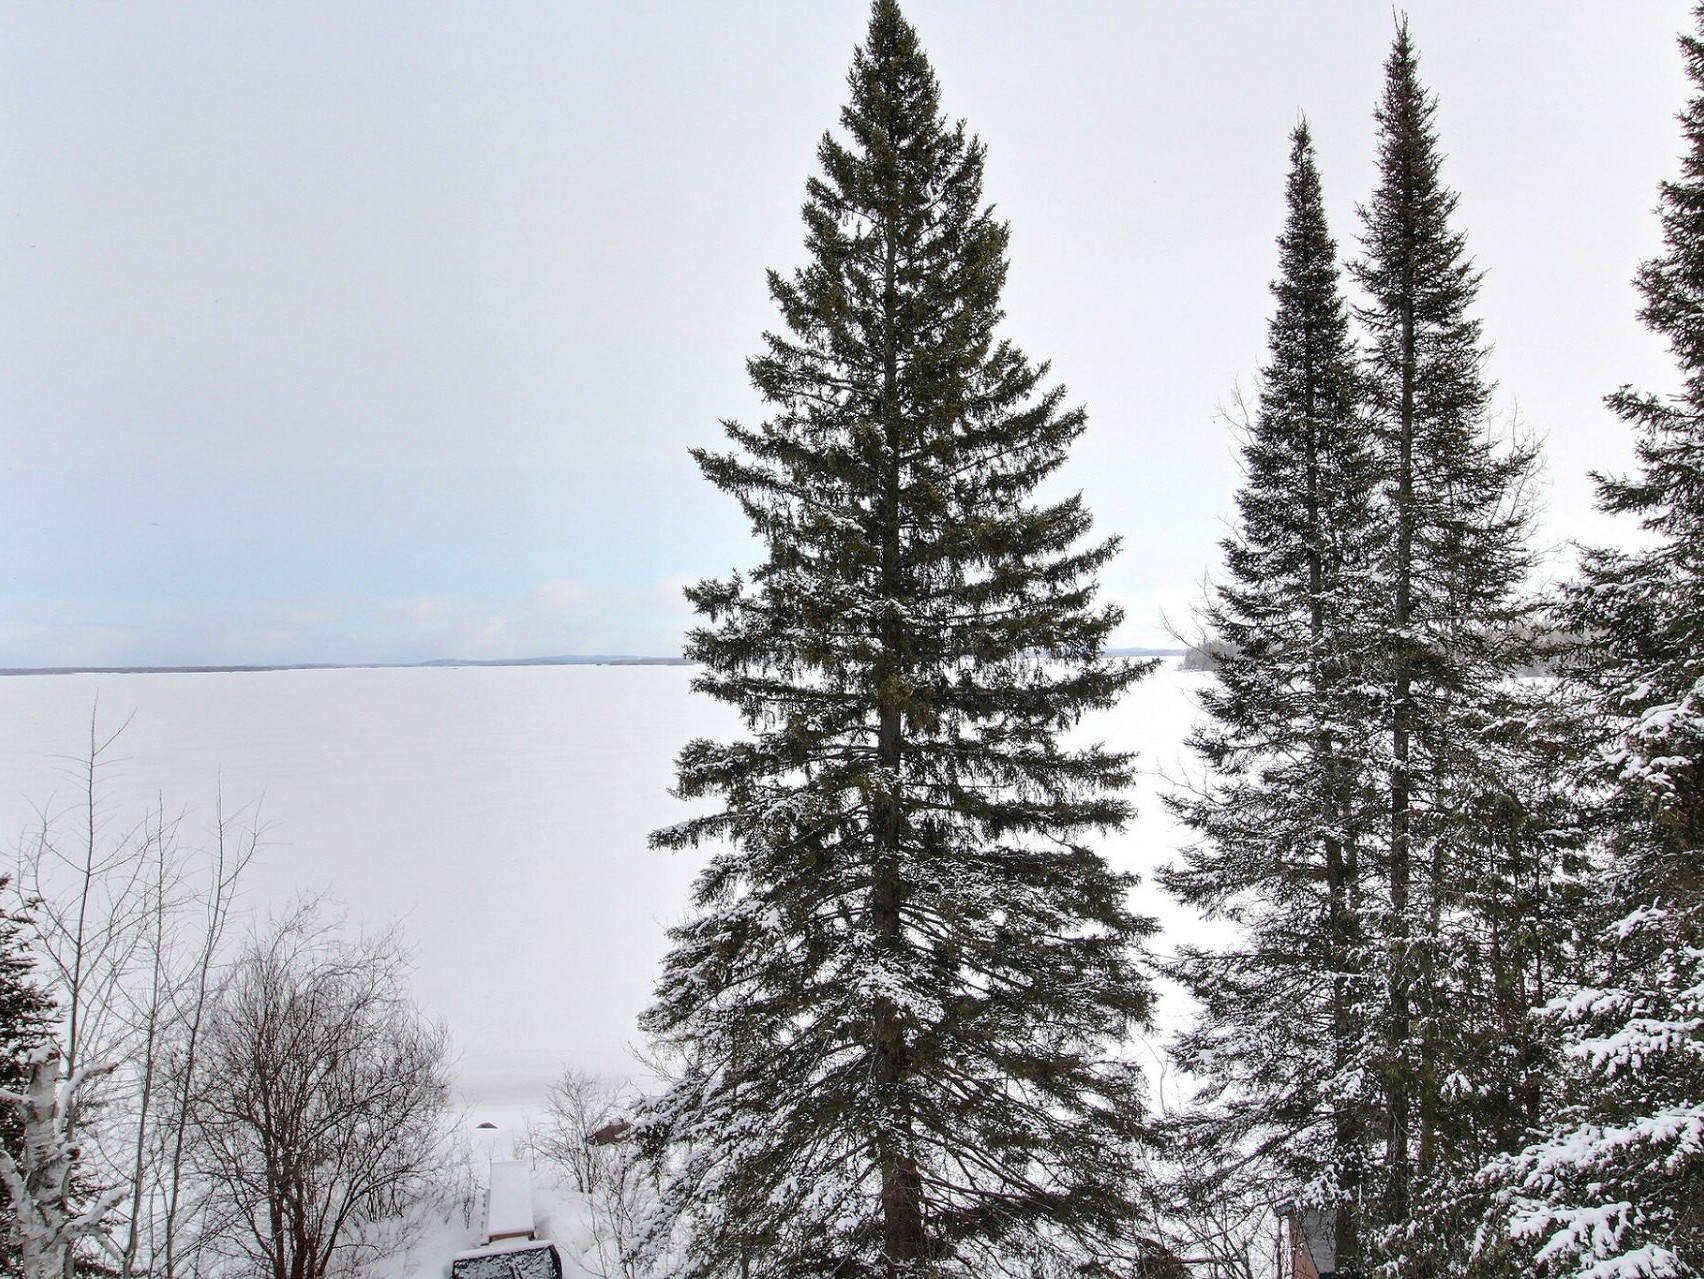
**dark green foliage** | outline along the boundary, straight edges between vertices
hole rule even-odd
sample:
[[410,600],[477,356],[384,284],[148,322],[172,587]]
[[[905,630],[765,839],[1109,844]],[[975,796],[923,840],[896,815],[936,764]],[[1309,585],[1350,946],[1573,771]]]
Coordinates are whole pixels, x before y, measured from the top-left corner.
[[1633,477],[1598,477],[1601,509],[1634,517],[1647,535],[1642,550],[1589,550],[1567,604],[1567,618],[1583,642],[1570,668],[1597,714],[1604,750],[1596,779],[1606,800],[1598,829],[1604,863],[1596,904],[1601,927],[1589,982],[1563,1008],[1571,1058],[1563,1109],[1544,1136],[1501,1170],[1512,1188],[1514,1233],[1525,1263],[1547,1246],[1556,1265],[1610,1275],[1704,1273],[1704,1165],[1696,1135],[1704,1121],[1704,569],[1704,214],[1704,5],[1695,10],[1696,32],[1679,40],[1694,94],[1681,116],[1686,146],[1680,179],[1662,184],[1658,203],[1665,249],[1638,271],[1642,322],[1666,339],[1684,381],[1678,395],[1658,396],[1623,387],[1606,402],[1635,432],[1639,469]]
[[1244,444],[1238,524],[1224,544],[1226,575],[1204,617],[1221,646],[1216,683],[1201,695],[1206,718],[1191,743],[1209,771],[1205,788],[1173,805],[1199,838],[1163,878],[1183,902],[1240,924],[1238,942],[1226,949],[1182,946],[1176,973],[1202,1006],[1200,1017],[1178,1046],[1181,1065],[1208,1084],[1205,1102],[1185,1124],[1186,1139],[1219,1151],[1211,1179],[1253,1181],[1267,1203],[1304,1190],[1310,1202],[1339,1209],[1338,1265],[1351,1271],[1359,1253],[1359,1206],[1372,1131],[1359,1070],[1368,1050],[1364,864],[1375,816],[1372,774],[1378,706],[1367,682],[1379,603],[1375,580],[1377,467],[1362,409],[1356,355],[1307,126],[1294,132],[1287,205],[1259,408]]
[[[20,1085],[27,1076],[23,1060],[31,1050],[43,1041],[52,1025],[54,1010],[53,1000],[37,985],[35,975],[36,961],[31,950],[30,932],[34,924],[27,910],[11,911],[0,908],[0,1085],[10,1089]],[[0,891],[10,883],[10,876],[0,875]]]
[[1659,208],[1666,251],[1642,265],[1636,280],[1644,299],[1640,320],[1666,339],[1685,380],[1680,395],[1656,396],[1625,387],[1607,398],[1611,408],[1634,428],[1640,469],[1636,477],[1598,477],[1601,509],[1635,517],[1652,542],[1639,553],[1592,550],[1585,555],[1583,584],[1572,600],[1576,625],[1593,639],[1580,664],[1622,739],[1620,831],[1640,900],[1704,903],[1704,865],[1696,855],[1704,840],[1704,715],[1694,702],[1704,671],[1704,426],[1704,176],[1704,38],[1691,34],[1681,39],[1689,76],[1699,93],[1680,116],[1688,145],[1679,181],[1662,183]]
[[1182,948],[1177,972],[1201,1002],[1200,1018],[1181,1043],[1183,1063],[1208,1086],[1182,1128],[1189,1140],[1220,1152],[1215,1181],[1252,1199],[1287,1200],[1331,1213],[1338,1274],[1454,1272],[1465,1263],[1486,1193],[1474,1178],[1487,1156],[1516,1147],[1538,1117],[1556,1060],[1555,1030],[1535,1014],[1573,959],[1579,922],[1581,833],[1570,791],[1582,745],[1577,722],[1560,700],[1517,677],[1534,663],[1540,615],[1522,588],[1530,567],[1525,493],[1534,453],[1494,439],[1480,325],[1472,313],[1479,279],[1453,221],[1457,197],[1442,183],[1434,115],[1405,25],[1399,25],[1377,113],[1380,184],[1363,211],[1361,356],[1354,349],[1305,129],[1296,138],[1263,397],[1244,452],[1246,475],[1222,584],[1206,618],[1224,653],[1194,745],[1209,770],[1205,788],[1175,805],[1200,838],[1167,880],[1184,901],[1242,926],[1229,949]]
[[982,146],[943,118],[932,70],[893,0],[877,0],[842,117],[845,139],[825,137],[804,211],[810,262],[792,278],[769,277],[784,326],[749,369],[773,415],[756,429],[728,423],[732,452],[695,454],[707,478],[741,502],[764,553],[751,575],[701,583],[687,593],[703,619],[687,651],[705,666],[694,687],[739,709],[747,739],[689,744],[678,759],[679,795],[716,801],[712,810],[654,835],[658,847],[715,846],[644,1024],[684,1055],[686,1074],[641,1126],[652,1151],[669,1153],[664,1209],[650,1248],[673,1275],[990,1274],[1055,1257],[1100,1257],[1126,1250],[1134,1187],[1128,1153],[1141,1136],[1140,1077],[1113,1049],[1151,1003],[1136,957],[1149,925],[1127,911],[1129,877],[1113,873],[1084,840],[1125,820],[1128,757],[1059,740],[1088,711],[1109,706],[1145,668],[1101,656],[1118,610],[1094,604],[1094,576],[1115,544],[1085,542],[1091,520],[1077,497],[1038,502],[1035,489],[1059,467],[1085,419],[1023,354],[997,336],[1008,231],[981,202]]
[[1452,222],[1458,200],[1441,180],[1433,101],[1420,83],[1406,24],[1399,27],[1378,112],[1380,184],[1363,213],[1365,253],[1354,272],[1368,299],[1358,314],[1367,336],[1367,372],[1388,528],[1377,566],[1386,599],[1379,679],[1386,705],[1385,815],[1378,909],[1366,921],[1382,947],[1384,979],[1373,1066],[1385,1119],[1378,1202],[1390,1267],[1449,1264],[1463,1254],[1462,1186],[1481,1159],[1518,1141],[1537,1114],[1538,1083],[1551,1062],[1546,1030],[1532,1015],[1572,942],[1571,868],[1580,839],[1568,800],[1566,764],[1579,745],[1570,718],[1543,691],[1512,682],[1533,660],[1538,614],[1520,588],[1531,565],[1524,494],[1535,456],[1528,448],[1498,446],[1489,427],[1481,325],[1471,312],[1480,279]]
[[[47,1037],[53,1023],[54,1003],[35,982],[35,960],[30,948],[31,919],[27,912],[0,909],[0,1088],[19,1091],[29,1077],[24,1058]],[[19,1273],[17,1248],[12,1236],[14,1216],[8,1197],[0,1190],[0,1273]],[[11,1106],[0,1106],[0,1143],[17,1158],[22,1152],[23,1121],[19,1112]],[[0,890],[7,887],[10,877],[0,876]]]

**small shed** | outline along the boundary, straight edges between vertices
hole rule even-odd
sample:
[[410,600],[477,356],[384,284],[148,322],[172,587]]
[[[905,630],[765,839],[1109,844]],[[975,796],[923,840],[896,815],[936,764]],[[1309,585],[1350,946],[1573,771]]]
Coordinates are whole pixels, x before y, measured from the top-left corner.
[[1286,1201],[1275,1205],[1280,1224],[1280,1274],[1286,1279],[1333,1279],[1336,1269],[1335,1244],[1335,1214],[1327,1210]]

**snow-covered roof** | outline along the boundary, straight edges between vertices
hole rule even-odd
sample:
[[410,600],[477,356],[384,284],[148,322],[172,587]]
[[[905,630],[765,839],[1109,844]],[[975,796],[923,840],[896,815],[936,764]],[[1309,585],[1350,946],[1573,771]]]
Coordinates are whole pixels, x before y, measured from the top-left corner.
[[562,1268],[560,1256],[554,1246],[545,1241],[512,1240],[457,1254],[451,1264],[451,1279],[562,1279]]
[[494,1241],[518,1237],[531,1238],[535,1232],[530,1167],[519,1159],[491,1162],[487,1207],[487,1240]]
[[452,1257],[452,1261],[461,1261],[503,1256],[535,1250],[546,1250],[554,1248],[554,1244],[548,1240],[509,1239],[458,1252]]

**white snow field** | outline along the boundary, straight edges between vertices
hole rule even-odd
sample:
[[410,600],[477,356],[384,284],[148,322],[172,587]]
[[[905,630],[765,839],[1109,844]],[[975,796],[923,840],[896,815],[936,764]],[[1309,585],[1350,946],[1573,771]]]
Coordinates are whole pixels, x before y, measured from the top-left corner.
[[[351,921],[374,927],[399,920],[417,952],[414,994],[425,1009],[447,1021],[459,1056],[459,1090],[471,1124],[487,1119],[515,1129],[542,1106],[546,1086],[565,1064],[604,1075],[636,1073],[628,1053],[666,948],[665,928],[681,917],[701,855],[652,852],[646,834],[690,811],[668,794],[676,751],[692,736],[732,736],[739,724],[728,708],[689,691],[692,668],[676,666],[540,666],[322,670],[237,673],[18,676],[0,678],[0,844],[6,865],[41,816],[79,802],[76,761],[87,753],[92,713],[104,736],[126,723],[101,782],[104,808],[114,827],[127,825],[161,797],[169,815],[185,810],[184,842],[207,838],[220,789],[228,810],[258,799],[269,835],[246,877],[245,905],[258,914],[283,908],[303,892],[325,892],[347,908]],[[1181,672],[1170,658],[1113,711],[1083,726],[1084,738],[1140,752],[1139,817],[1106,851],[1115,864],[1142,874],[1171,858],[1178,832],[1157,798],[1162,774],[1177,777],[1200,676]],[[1182,929],[1198,929],[1146,878],[1134,904],[1166,925],[1155,949],[1168,952]]]

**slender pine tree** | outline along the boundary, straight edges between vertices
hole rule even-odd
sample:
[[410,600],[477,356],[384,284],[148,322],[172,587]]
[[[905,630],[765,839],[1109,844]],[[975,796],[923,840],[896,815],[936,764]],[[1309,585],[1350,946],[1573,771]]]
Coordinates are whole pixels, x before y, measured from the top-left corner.
[[1667,340],[1684,382],[1678,394],[1658,396],[1623,387],[1606,402],[1636,433],[1639,470],[1633,477],[1597,477],[1601,509],[1637,518],[1647,543],[1638,551],[1590,550],[1568,601],[1568,618],[1584,642],[1575,671],[1597,709],[1606,749],[1598,778],[1605,794],[1600,934],[1591,979],[1553,1009],[1568,1031],[1569,1070],[1559,1112],[1548,1133],[1499,1170],[1513,1191],[1512,1229],[1526,1273],[1630,1277],[1704,1274],[1704,907],[1704,324],[1704,30],[1704,4],[1694,11],[1696,31],[1679,39],[1694,94],[1681,115],[1686,147],[1679,180],[1662,184],[1658,205],[1665,249],[1638,271],[1642,322]]
[[1199,1003],[1200,1016],[1178,1045],[1180,1064],[1209,1087],[1184,1126],[1190,1140],[1218,1153],[1206,1166],[1222,1189],[1252,1178],[1266,1203],[1288,1197],[1333,1215],[1337,1273],[1360,1273],[1361,1203],[1373,1125],[1361,1076],[1368,1049],[1363,863],[1374,812],[1377,704],[1368,687],[1370,646],[1375,636],[1378,473],[1361,402],[1356,356],[1309,132],[1304,123],[1294,131],[1269,350],[1258,409],[1244,445],[1238,524],[1224,545],[1226,575],[1204,617],[1220,648],[1216,683],[1201,695],[1205,719],[1190,743],[1207,768],[1207,785],[1172,804],[1198,838],[1162,878],[1186,904],[1241,925],[1236,943],[1225,949],[1182,946],[1175,973]]
[[1141,1137],[1140,1075],[1116,1048],[1151,1005],[1139,951],[1150,926],[1127,909],[1128,876],[1114,873],[1085,840],[1125,821],[1129,757],[1060,740],[1086,711],[1109,706],[1144,668],[1102,656],[1118,610],[1095,604],[1095,576],[1115,544],[1086,541],[1091,521],[1079,498],[1036,499],[1086,420],[1012,344],[997,337],[1008,233],[982,202],[983,147],[943,117],[932,68],[894,0],[876,0],[841,118],[845,137],[825,136],[804,212],[810,261],[790,279],[769,276],[785,328],[748,367],[773,416],[755,429],[728,423],[732,452],[695,454],[707,478],[739,500],[764,550],[756,569],[687,592],[705,622],[689,639],[699,690],[739,709],[749,734],[742,741],[689,743],[678,760],[678,794],[717,801],[715,810],[654,834],[657,847],[715,846],[694,890],[695,915],[679,928],[645,1027],[680,1051],[684,1072],[640,1127],[666,1172],[649,1250],[674,1275],[1027,1275],[1046,1259],[1111,1257],[1129,1247],[1132,1147]]
[[1558,894],[1580,839],[1559,769],[1573,743],[1568,720],[1542,689],[1515,682],[1536,658],[1537,604],[1522,591],[1529,570],[1527,485],[1534,452],[1495,440],[1480,323],[1472,313],[1480,278],[1453,223],[1458,197],[1441,182],[1434,99],[1420,83],[1415,51],[1404,21],[1396,33],[1378,107],[1380,184],[1362,212],[1364,255],[1353,271],[1365,294],[1366,367],[1387,528],[1376,570],[1385,597],[1376,681],[1385,698],[1384,824],[1376,870],[1379,889],[1364,918],[1382,953],[1376,1050],[1370,1063],[1384,1126],[1375,1211],[1387,1268],[1445,1273],[1477,1223],[1464,1191],[1483,1157],[1515,1144],[1535,1116],[1537,1085],[1549,1061],[1547,1035],[1530,1010],[1568,950],[1569,914]]

